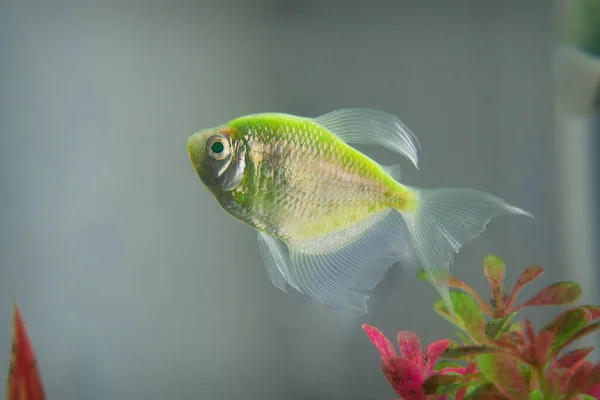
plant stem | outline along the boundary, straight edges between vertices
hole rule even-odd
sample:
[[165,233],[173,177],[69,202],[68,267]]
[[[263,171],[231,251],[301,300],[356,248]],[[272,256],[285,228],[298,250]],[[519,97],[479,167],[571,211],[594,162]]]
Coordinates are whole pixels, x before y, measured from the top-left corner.
[[536,365],[535,364],[534,370],[540,386],[540,388],[542,392],[544,400],[549,399],[551,399],[551,393],[548,381],[545,378],[544,370],[545,370],[544,366]]

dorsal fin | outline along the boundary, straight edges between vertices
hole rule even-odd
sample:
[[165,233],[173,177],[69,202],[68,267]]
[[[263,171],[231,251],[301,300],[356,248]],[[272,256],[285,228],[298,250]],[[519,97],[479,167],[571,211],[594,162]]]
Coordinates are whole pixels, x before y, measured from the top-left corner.
[[418,152],[420,148],[420,144],[416,136],[396,117],[381,111],[366,109],[340,109],[312,119],[348,144],[378,144],[398,153],[411,160],[418,170]]

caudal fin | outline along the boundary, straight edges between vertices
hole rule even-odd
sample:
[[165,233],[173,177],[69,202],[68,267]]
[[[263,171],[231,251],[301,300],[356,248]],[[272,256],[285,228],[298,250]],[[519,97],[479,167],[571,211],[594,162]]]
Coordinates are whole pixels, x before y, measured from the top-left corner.
[[533,217],[530,213],[510,204],[491,194],[476,190],[457,188],[423,189],[411,187],[410,189],[416,194],[418,200],[416,209],[411,212],[402,212],[412,239],[414,250],[430,280],[441,296],[449,311],[454,312],[450,299],[447,279],[453,260],[454,253],[458,253],[461,246],[480,235],[485,229],[488,222],[495,217],[503,215],[522,215]]

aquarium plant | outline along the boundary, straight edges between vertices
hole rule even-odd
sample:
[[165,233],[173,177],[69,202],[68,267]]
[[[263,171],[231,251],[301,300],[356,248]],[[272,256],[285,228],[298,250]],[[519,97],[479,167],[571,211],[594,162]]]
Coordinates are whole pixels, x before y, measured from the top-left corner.
[[[505,264],[500,257],[489,255],[484,262],[484,270],[491,292],[491,300],[487,301],[466,283],[453,276],[450,278],[451,298],[455,311],[453,316],[440,299],[432,306],[437,313],[458,328],[457,341],[446,339],[438,340],[422,350],[419,338],[415,333],[404,331],[397,335],[398,355],[390,340],[372,325],[362,326],[381,354],[381,366],[384,375],[403,400],[441,399],[548,400],[585,399],[600,399],[600,364],[593,365],[587,358],[594,348],[586,347],[570,349],[577,341],[600,327],[600,307],[588,305],[573,306],[561,312],[537,332],[529,319],[519,320],[518,312],[526,307],[572,304],[581,296],[581,288],[576,282],[560,282],[549,285],[527,300],[518,304],[517,297],[524,287],[542,275],[544,268],[537,266],[530,266],[524,270],[511,291],[507,292],[505,282]],[[426,276],[421,270],[419,277],[426,280]]]
[[42,400],[46,398],[37,363],[33,347],[30,339],[27,333],[24,321],[19,309],[15,303],[14,307],[13,328],[13,338],[11,352],[11,356],[6,387],[6,400]]

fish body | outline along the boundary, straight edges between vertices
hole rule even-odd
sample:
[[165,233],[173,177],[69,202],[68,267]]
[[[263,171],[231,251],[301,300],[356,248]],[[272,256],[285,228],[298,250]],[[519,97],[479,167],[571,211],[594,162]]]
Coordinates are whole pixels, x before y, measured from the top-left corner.
[[262,114],[239,118],[231,122],[221,131],[228,135],[235,148],[242,149],[245,165],[244,173],[236,187],[229,191],[222,191],[217,187],[213,192],[223,208],[233,216],[258,230],[266,232],[281,240],[290,241],[302,240],[344,229],[388,208],[409,209],[412,198],[410,190],[406,189],[373,160],[351,147],[310,119],[278,114]]
[[436,288],[450,307],[447,282],[444,277],[452,262],[452,255],[463,243],[479,234],[492,217],[503,214],[529,214],[490,194],[468,189],[419,189],[401,184],[397,166],[383,166],[355,148],[351,144],[379,144],[402,154],[417,165],[419,144],[415,135],[396,117],[379,111],[359,109],[342,109],[314,118],[275,113],[254,114],[235,119],[221,126],[196,132],[188,140],[188,150],[191,161],[199,177],[227,213],[258,231],[259,244],[269,277],[274,285],[285,291],[288,285],[325,303],[365,311],[368,297],[364,292],[373,288],[391,265],[415,252]]

